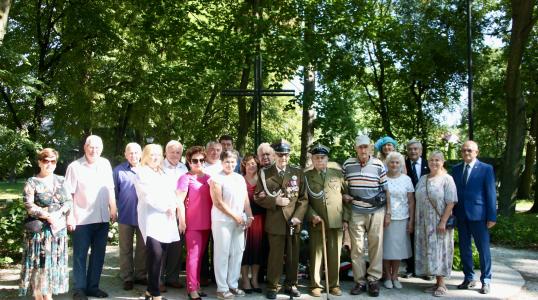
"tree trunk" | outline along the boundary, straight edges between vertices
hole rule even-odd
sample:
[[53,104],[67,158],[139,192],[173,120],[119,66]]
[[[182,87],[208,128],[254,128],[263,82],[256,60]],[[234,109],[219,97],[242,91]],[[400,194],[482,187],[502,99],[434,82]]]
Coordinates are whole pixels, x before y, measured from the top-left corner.
[[[253,109],[254,105],[253,101],[248,101],[246,97],[240,96],[238,99],[238,104],[239,121],[237,131],[237,138],[235,144],[235,149],[241,153],[244,153],[247,135],[253,121],[256,116],[253,115]],[[248,87],[248,84],[250,76],[251,65],[252,63],[250,55],[247,55],[245,59],[245,66],[242,71],[241,80],[240,84],[239,89],[244,90]],[[249,102],[251,103],[250,108],[246,107]],[[258,145],[254,145],[255,147]]]
[[314,110],[311,108],[315,98],[315,72],[312,66],[305,66],[303,71],[304,89],[303,96],[302,117],[301,140],[300,164],[303,168],[306,166],[308,149],[312,142],[314,131],[313,120],[314,122]]
[[2,45],[3,39],[7,31],[8,20],[9,12],[11,4],[11,0],[0,0],[0,45]]
[[517,195],[517,199],[530,199],[531,195],[532,177],[533,177],[535,161],[536,141],[533,137],[535,136],[534,132],[536,131],[538,116],[538,110],[534,109],[533,108],[529,133],[529,138],[526,145],[525,167],[522,173]]
[[[534,108],[533,113],[533,124],[531,125],[531,129],[534,125],[533,129],[535,130],[531,130],[531,138],[535,141],[534,146],[534,158],[535,162],[538,162],[538,152],[536,148],[538,144],[537,142],[538,140],[538,108]],[[533,205],[529,211],[527,212],[532,213],[538,213],[538,194],[537,190],[538,186],[538,167],[534,166],[532,170],[534,174],[535,181],[534,182],[533,188],[534,194],[534,201]]]
[[422,155],[425,160],[427,159],[428,151],[428,130],[427,125],[425,121],[425,117],[423,107],[423,97],[425,94],[425,89],[424,85],[414,80],[410,87],[411,94],[412,94],[415,101],[416,107],[416,131],[419,137],[423,147],[423,151]]
[[120,120],[119,119],[115,130],[114,147],[114,152],[113,158],[114,158],[124,153],[124,144],[125,134],[128,127],[129,121],[131,117],[133,107],[133,103],[128,103],[124,110],[122,106],[123,115]]
[[507,135],[506,146],[503,164],[503,170],[501,180],[501,186],[499,194],[499,208],[502,215],[511,216],[515,211],[515,199],[521,167],[521,158],[524,145],[526,128],[525,102],[521,92],[520,67],[525,47],[530,33],[535,22],[532,15],[534,11],[535,0],[511,0],[512,20],[512,25],[508,56],[505,87],[507,110],[507,130],[510,134]]

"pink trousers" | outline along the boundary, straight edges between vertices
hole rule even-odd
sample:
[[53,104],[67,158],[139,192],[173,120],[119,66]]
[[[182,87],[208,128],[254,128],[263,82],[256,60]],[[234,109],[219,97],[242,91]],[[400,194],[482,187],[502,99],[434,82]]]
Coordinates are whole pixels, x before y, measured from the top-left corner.
[[210,232],[210,230],[187,230],[185,233],[186,257],[186,276],[187,290],[189,293],[200,289],[200,280],[201,266],[202,258],[207,246]]

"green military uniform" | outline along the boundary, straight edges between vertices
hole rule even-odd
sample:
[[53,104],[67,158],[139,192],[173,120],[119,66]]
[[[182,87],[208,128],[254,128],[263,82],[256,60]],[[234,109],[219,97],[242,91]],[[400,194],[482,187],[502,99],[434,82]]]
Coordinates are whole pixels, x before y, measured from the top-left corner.
[[[340,258],[343,234],[342,225],[344,221],[348,222],[351,216],[351,212],[349,204],[344,203],[341,195],[347,193],[347,186],[341,171],[327,168],[325,172],[321,172],[315,169],[310,170],[305,173],[306,190],[308,195],[309,203],[307,214],[305,221],[310,222],[315,216],[319,216],[325,224],[325,230],[328,270],[329,288],[334,288],[339,287],[339,278]],[[310,266],[311,288],[322,288],[320,274],[323,255],[323,244],[322,239],[321,222],[314,226],[310,225]]]
[[[303,175],[301,169],[287,165],[285,171],[280,175],[275,164],[261,170],[255,193],[255,202],[266,209],[265,230],[268,234],[268,239],[270,247],[268,260],[267,277],[267,287],[268,291],[278,291],[279,287],[279,280],[282,273],[282,264],[286,253],[286,275],[285,286],[289,287],[297,285],[297,277],[299,254],[299,241],[300,225],[295,226],[294,234],[290,236],[288,222],[294,217],[302,221],[307,209],[308,205],[304,190]],[[288,205],[284,207],[276,205],[276,195],[278,191],[282,192],[282,197],[288,197],[290,201]],[[268,195],[262,198],[258,196],[260,192],[264,192]],[[265,189],[263,182],[265,177]]]

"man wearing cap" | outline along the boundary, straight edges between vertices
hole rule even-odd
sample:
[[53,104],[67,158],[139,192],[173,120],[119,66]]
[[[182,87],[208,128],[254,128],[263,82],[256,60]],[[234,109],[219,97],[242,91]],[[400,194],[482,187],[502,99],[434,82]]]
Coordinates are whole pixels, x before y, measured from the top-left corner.
[[[351,202],[352,211],[349,226],[349,230],[351,241],[351,256],[355,285],[351,291],[351,295],[357,295],[368,290],[369,295],[375,297],[379,296],[379,280],[382,276],[382,257],[383,227],[390,222],[390,194],[387,188],[386,172],[383,163],[378,159],[370,155],[371,146],[369,137],[365,135],[358,135],[355,148],[357,156],[346,160],[343,165],[344,177],[348,185],[349,195],[344,195],[344,199]],[[368,253],[370,265],[367,269],[363,251],[365,236],[368,241]]]
[[282,271],[282,264],[285,255],[286,275],[284,292],[294,297],[300,297],[300,293],[296,287],[299,256],[299,241],[300,225],[308,206],[308,201],[305,196],[302,170],[288,165],[291,147],[288,141],[280,140],[271,145],[275,152],[275,164],[261,170],[255,193],[255,201],[267,210],[266,214],[265,229],[267,233],[270,247],[268,261],[266,298],[275,300],[279,286],[279,282]]
[[343,202],[342,195],[347,193],[347,185],[341,170],[327,168],[329,148],[318,143],[310,151],[314,168],[305,172],[305,187],[308,197],[308,209],[306,219],[312,223],[310,230],[310,274],[311,282],[310,286],[311,290],[310,295],[314,297],[320,297],[322,289],[320,272],[323,255],[322,222],[324,223],[325,229],[329,288],[329,293],[336,296],[343,295],[339,285],[339,278],[340,258],[343,234],[343,228],[347,228],[350,217],[350,204]]

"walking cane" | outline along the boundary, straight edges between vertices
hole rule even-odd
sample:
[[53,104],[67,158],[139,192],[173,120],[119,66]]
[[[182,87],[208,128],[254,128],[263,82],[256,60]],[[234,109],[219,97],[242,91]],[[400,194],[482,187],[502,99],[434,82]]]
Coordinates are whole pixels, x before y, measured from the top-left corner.
[[325,283],[327,299],[329,299],[329,287],[328,272],[327,253],[326,244],[325,229],[325,225],[323,219],[321,219],[322,234],[323,252],[324,263],[325,273]]

